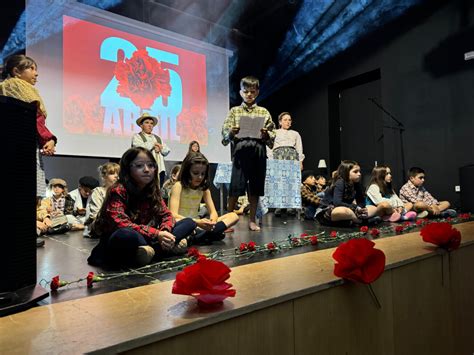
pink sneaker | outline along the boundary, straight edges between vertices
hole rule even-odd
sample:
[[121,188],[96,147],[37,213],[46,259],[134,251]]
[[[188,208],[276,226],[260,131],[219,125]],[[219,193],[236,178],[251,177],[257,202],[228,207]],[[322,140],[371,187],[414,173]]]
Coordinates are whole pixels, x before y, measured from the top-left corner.
[[393,212],[389,219],[390,222],[398,222],[400,220],[401,216],[401,214],[397,212]]
[[406,213],[402,216],[403,221],[404,220],[415,220],[417,216],[417,213],[413,211],[410,211]]

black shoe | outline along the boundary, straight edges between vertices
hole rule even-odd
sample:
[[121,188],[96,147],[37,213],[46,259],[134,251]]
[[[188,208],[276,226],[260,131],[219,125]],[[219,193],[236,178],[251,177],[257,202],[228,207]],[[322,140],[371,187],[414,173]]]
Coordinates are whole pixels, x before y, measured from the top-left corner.
[[36,247],[43,247],[45,245],[45,241],[42,239],[37,238],[36,241]]
[[376,225],[382,222],[383,221],[381,217],[379,216],[374,216],[367,219],[367,224],[370,225]]

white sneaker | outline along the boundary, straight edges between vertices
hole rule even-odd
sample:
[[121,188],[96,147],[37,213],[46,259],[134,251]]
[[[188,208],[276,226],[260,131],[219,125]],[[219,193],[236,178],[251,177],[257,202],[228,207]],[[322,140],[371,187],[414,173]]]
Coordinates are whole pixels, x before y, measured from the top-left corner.
[[423,211],[417,214],[417,219],[421,219],[425,218],[429,215],[428,211],[424,210],[426,211]]
[[136,253],[136,256],[135,260],[137,265],[138,263],[138,266],[143,266],[149,264],[153,258],[155,254],[154,250],[151,246],[147,245],[145,246],[139,246]]

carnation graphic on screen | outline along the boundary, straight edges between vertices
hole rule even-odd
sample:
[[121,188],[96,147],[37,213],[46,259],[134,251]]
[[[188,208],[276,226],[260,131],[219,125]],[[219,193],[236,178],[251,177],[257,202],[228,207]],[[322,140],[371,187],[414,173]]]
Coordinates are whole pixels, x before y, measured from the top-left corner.
[[141,49],[134,52],[130,59],[124,59],[123,52],[119,55],[119,59],[116,65],[114,73],[119,83],[117,90],[120,96],[130,98],[135,104],[143,109],[149,109],[157,98],[162,96],[163,104],[167,107],[168,98],[171,94],[170,75],[168,69],[163,69],[160,63],[155,59],[149,56],[145,49]]

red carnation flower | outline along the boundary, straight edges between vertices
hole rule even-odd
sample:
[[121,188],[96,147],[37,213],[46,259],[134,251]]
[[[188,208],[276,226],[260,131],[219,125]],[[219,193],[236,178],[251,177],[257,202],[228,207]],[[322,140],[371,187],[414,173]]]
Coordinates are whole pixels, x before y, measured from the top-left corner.
[[134,52],[131,58],[117,62],[114,73],[119,83],[117,89],[117,93],[121,96],[130,98],[134,104],[143,109],[149,109],[157,98],[162,96],[163,104],[167,105],[168,98],[171,94],[170,75],[168,70],[162,68],[160,62],[149,56],[145,48]]
[[271,251],[276,249],[276,245],[272,242],[271,242],[267,244],[266,247],[267,249]]
[[215,260],[205,259],[199,259],[196,263],[185,268],[176,275],[176,279],[171,290],[173,294],[180,294],[193,296],[200,302],[207,304],[220,303],[226,298],[235,296],[236,291],[231,289],[232,284],[225,282],[230,276],[230,269],[223,263]]
[[425,222],[423,221],[425,220],[421,219],[416,221],[416,225],[420,226],[421,225]]
[[192,257],[198,258],[201,254],[196,248],[192,247],[193,248],[189,248],[188,251],[187,256],[191,258]]
[[380,235],[380,231],[376,228],[372,228],[370,232],[370,234],[374,237],[378,237]]
[[403,224],[403,226],[405,226],[406,227],[411,225],[411,222],[407,221],[406,220]]
[[431,243],[441,247],[447,250],[451,250],[456,249],[460,246],[461,238],[461,233],[455,228],[451,224],[444,222],[438,223],[432,223],[425,226],[421,229],[420,234],[425,242]]
[[247,245],[247,249],[250,251],[255,251],[256,247],[256,243],[254,241],[250,241]]
[[239,251],[242,252],[246,251],[247,249],[247,244],[245,243],[241,243],[239,247]]
[[308,234],[307,233],[303,233],[299,235],[301,236],[299,237],[303,238],[308,236]]
[[330,237],[335,238],[337,237],[337,231],[331,231],[330,233]]
[[453,218],[451,217],[449,217],[445,220],[448,222],[452,222],[453,220]]
[[94,277],[94,272],[89,272],[87,278],[86,277],[87,281],[87,288],[91,288],[93,287]]
[[399,225],[395,227],[395,232],[398,233],[402,233],[404,229],[405,228],[401,225]]
[[312,245],[316,245],[318,243],[318,239],[317,236],[311,236],[310,239]]
[[57,289],[66,285],[67,285],[67,282],[65,281],[61,281],[59,275],[58,275],[54,277],[53,277],[50,284],[50,289],[53,291],[57,290]]
[[367,233],[369,229],[368,226],[361,226],[360,228],[360,232],[365,234],[366,233]]
[[333,257],[337,262],[334,269],[334,274],[339,277],[362,283],[368,284],[374,281],[383,273],[385,265],[385,254],[380,250],[374,248],[375,243],[369,240],[361,238],[362,239],[352,239],[338,246],[333,255]]
[[293,246],[297,246],[301,243],[300,242],[298,238],[291,238],[291,240],[290,241]]

